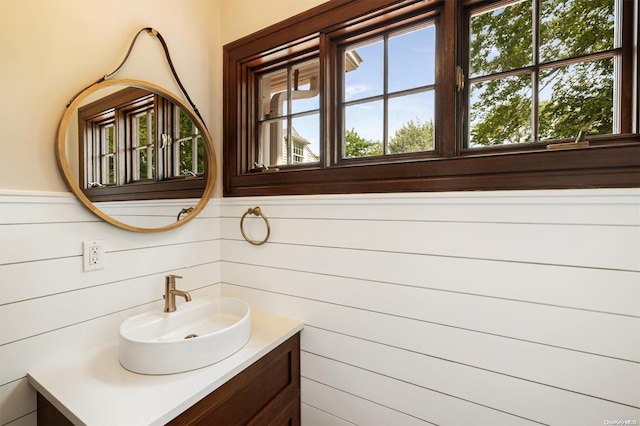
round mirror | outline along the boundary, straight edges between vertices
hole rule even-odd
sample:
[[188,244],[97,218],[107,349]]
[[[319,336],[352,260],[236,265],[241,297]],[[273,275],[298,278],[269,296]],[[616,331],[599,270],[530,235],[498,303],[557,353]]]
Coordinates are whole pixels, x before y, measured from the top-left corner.
[[88,209],[107,222],[124,229],[140,232],[155,232],[173,229],[191,220],[204,208],[212,193],[216,174],[216,163],[211,138],[203,122],[184,101],[160,87],[144,81],[125,79],[101,81],[89,87],[76,96],[64,112],[58,130],[56,152],[59,168],[69,188]]

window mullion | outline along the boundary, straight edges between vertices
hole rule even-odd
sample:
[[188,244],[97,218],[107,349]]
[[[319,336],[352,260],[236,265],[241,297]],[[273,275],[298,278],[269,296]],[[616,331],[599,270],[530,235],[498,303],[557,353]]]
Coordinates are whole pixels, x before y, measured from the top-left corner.
[[[640,84],[638,84],[640,71],[640,55],[637,44],[639,34],[637,18],[639,11],[637,10],[640,6],[638,2],[618,0],[615,5],[620,24],[616,30],[616,42],[613,48],[621,48],[622,52],[617,55],[615,60],[619,67],[616,73],[619,79],[618,89],[621,91],[618,100],[619,119],[617,121],[620,133],[640,133]],[[634,26],[634,2],[636,21]],[[636,94],[633,94],[634,85]],[[633,59],[635,55],[635,66]]]
[[155,163],[154,140],[154,124],[153,109],[147,111],[147,130],[146,134],[147,138],[146,144],[147,143],[146,149],[147,153],[147,166],[148,170],[147,174],[147,178],[155,178],[154,167]]
[[87,157],[88,159],[88,164],[90,164],[87,174],[90,178],[86,183],[95,182],[102,183],[101,160],[101,143],[102,137],[101,133],[102,131],[100,126],[96,125],[92,130],[91,151]]
[[[287,67],[287,108],[286,115],[287,129],[286,133],[287,161],[288,166],[293,163],[293,154],[292,125],[292,99],[293,101],[292,90],[293,90],[291,82],[292,78],[292,67]],[[279,140],[278,143],[282,143]]]
[[319,110],[320,124],[319,134],[320,142],[319,146],[320,164],[321,167],[329,167],[335,162],[333,153],[338,151],[337,146],[340,143],[334,135],[337,134],[331,129],[335,120],[327,106],[336,103],[332,100],[332,94],[326,77],[331,74],[331,66],[335,66],[335,54],[336,50],[335,46],[330,45],[328,37],[326,33],[321,33],[319,37],[319,70],[318,81],[320,98],[319,99]]
[[180,175],[180,135],[179,116],[179,112],[177,108],[172,108],[171,113],[172,118],[171,122],[173,138],[173,142],[171,145],[172,149],[171,166],[171,177],[175,177]]
[[539,66],[540,60],[539,56],[540,48],[540,27],[539,23],[540,17],[540,0],[533,0],[532,15],[532,59],[533,69],[531,74],[532,86],[532,106],[531,104],[532,111],[531,122],[532,130],[531,141],[538,141],[539,115],[539,86],[540,70]]
[[196,134],[193,129],[194,125],[192,125],[192,135],[190,139],[191,141],[191,151],[192,158],[191,171],[195,174],[197,175],[199,171],[198,166],[199,162],[198,145],[198,140],[197,136],[192,136]]
[[389,66],[388,62],[389,54],[388,50],[389,40],[389,35],[385,33],[383,41],[383,138],[383,154],[389,154],[389,124],[388,109],[389,95],[388,97],[389,89],[389,79],[388,75],[389,71]]
[[115,183],[120,186],[128,183],[127,171],[130,167],[130,163],[126,154],[128,146],[126,140],[126,131],[127,127],[125,123],[126,119],[121,111],[117,110],[116,109],[114,121],[114,129],[116,140],[116,159],[115,168],[116,172],[115,179]]
[[[445,1],[437,27],[436,40],[436,82],[437,86],[436,93],[436,133],[435,148],[438,153],[444,157],[454,157],[459,153],[465,140],[464,131],[466,127],[466,95],[468,88],[458,91],[456,84],[456,67],[458,63],[458,58],[462,59],[462,52],[466,51],[464,39],[463,8],[460,2],[454,1]],[[463,70],[468,74],[466,65],[461,63]],[[456,50],[459,45],[460,51]]]
[[108,154],[106,138],[106,133],[104,125],[100,130],[100,137],[99,139],[100,143],[99,148],[100,158],[99,169],[100,171],[99,182],[104,184],[109,183],[107,171],[107,158]]

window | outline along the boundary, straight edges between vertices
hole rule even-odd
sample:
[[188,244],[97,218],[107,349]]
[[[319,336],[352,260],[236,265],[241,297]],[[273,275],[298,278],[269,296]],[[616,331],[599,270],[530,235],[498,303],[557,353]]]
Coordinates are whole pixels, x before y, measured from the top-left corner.
[[204,171],[205,165],[204,142],[199,130],[186,112],[181,107],[162,97],[146,90],[135,88],[127,88],[79,108],[78,112],[81,171],[81,187],[91,201],[107,201],[141,199],[199,197],[204,187]]
[[116,171],[115,166],[116,157],[115,146],[115,127],[112,119],[105,122],[100,122],[94,123],[93,132],[95,142],[87,146],[88,151],[93,152],[90,158],[92,159],[90,171],[86,174],[89,176],[88,187],[97,187],[102,185],[101,182],[107,185],[115,184]]
[[168,140],[172,148],[171,155],[166,157],[167,165],[166,169],[171,171],[170,176],[199,176],[204,174],[205,170],[205,163],[204,140],[202,135],[199,129],[184,110],[175,106],[170,103],[169,108],[173,116],[171,128],[173,129],[172,137],[167,139],[165,134],[164,146],[166,147]]
[[362,42],[341,46],[340,51],[343,73],[339,83],[342,87],[340,99],[341,107],[340,115],[344,123],[344,142],[341,158],[353,158],[365,156],[386,155],[434,150],[435,82],[435,25],[429,21],[415,28],[402,29],[394,32],[384,32]]
[[640,138],[638,134],[638,58],[634,39],[637,35],[637,2],[618,0],[500,0],[496,1],[332,0],[293,18],[225,46],[225,196],[326,193],[602,187],[640,186]]
[[614,91],[616,69],[623,62],[621,46],[616,46],[615,0],[600,0],[584,4],[578,0],[565,1],[549,0],[526,0],[469,9],[469,89],[468,146],[473,147],[573,138],[583,129],[589,134],[600,135],[620,133],[617,117],[620,109]]
[[[319,114],[319,64],[318,59],[293,65],[287,65],[259,77],[259,111],[258,124],[259,128],[258,141],[257,164],[263,166],[268,165],[275,166],[315,162],[319,161],[315,155],[305,156],[304,150],[300,144],[303,140],[309,150],[318,152],[320,123]],[[296,129],[303,130],[308,139],[304,141]]]
[[127,114],[127,127],[131,143],[130,150],[131,148],[132,181],[138,181],[148,179],[153,179],[156,175],[156,161],[154,153],[155,145],[155,136],[154,113],[153,105],[146,107],[139,111],[135,111]]

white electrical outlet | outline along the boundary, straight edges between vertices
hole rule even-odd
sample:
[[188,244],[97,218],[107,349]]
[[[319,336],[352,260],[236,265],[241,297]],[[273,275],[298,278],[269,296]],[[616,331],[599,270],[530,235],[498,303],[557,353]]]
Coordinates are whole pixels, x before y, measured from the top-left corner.
[[103,240],[94,240],[90,241],[83,241],[83,271],[89,271],[96,270],[105,268],[105,245]]

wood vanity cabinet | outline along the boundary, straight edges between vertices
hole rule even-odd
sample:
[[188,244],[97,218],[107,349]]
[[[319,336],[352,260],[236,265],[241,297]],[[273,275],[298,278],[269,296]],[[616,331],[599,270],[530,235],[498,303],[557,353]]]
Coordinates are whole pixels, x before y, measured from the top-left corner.
[[[300,341],[299,332],[295,335],[255,362],[230,380],[169,422],[168,425],[222,425],[226,426],[237,425],[279,425],[300,426]],[[48,400],[38,393],[38,425],[72,425]]]
[[170,425],[279,425],[300,425],[300,347],[299,332],[291,338],[247,368],[229,381],[168,423]]

